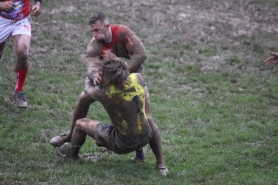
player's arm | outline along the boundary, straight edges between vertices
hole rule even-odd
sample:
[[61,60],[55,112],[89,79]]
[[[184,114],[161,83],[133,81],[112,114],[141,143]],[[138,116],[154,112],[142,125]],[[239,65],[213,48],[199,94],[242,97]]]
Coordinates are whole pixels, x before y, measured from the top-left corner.
[[101,60],[101,45],[97,44],[99,43],[94,42],[94,39],[92,39],[88,45],[86,51],[86,61],[87,71],[87,75],[92,84],[96,85],[100,83],[101,82],[101,78],[98,74],[99,64],[100,66]]
[[132,72],[136,72],[147,58],[147,54],[144,46],[140,39],[128,28],[126,29],[125,46],[130,56],[130,60],[127,65],[127,69],[132,73]]
[[93,85],[92,84],[88,77],[86,78],[85,79],[84,92],[89,96],[91,97],[93,102],[97,100],[95,98],[94,95],[94,89],[97,88]]
[[88,79],[89,79],[91,84],[94,85],[99,85],[101,83],[102,79],[97,70],[92,70],[88,75]]
[[87,73],[87,75],[89,79],[93,85],[97,85],[100,84],[101,80],[101,78],[98,74],[98,68],[99,70],[98,64],[100,61],[98,57],[86,57]]

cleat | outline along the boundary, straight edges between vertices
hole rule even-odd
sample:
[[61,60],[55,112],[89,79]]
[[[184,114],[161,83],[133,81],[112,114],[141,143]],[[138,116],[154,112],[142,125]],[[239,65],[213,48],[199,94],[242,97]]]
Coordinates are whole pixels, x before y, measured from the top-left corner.
[[145,164],[146,163],[145,159],[141,159],[136,157],[135,155],[133,158],[130,159],[132,160],[139,164]]
[[78,154],[76,157],[73,157],[71,156],[70,147],[68,143],[65,143],[59,147],[59,150],[62,154],[71,159],[75,159],[73,160],[79,159],[79,158]]
[[70,142],[70,136],[69,138],[70,131],[62,133],[61,134],[60,136],[56,136],[54,137],[50,140],[50,144],[55,147],[60,146],[67,142]]
[[169,173],[167,166],[164,164],[159,164],[161,165],[157,165],[156,168],[163,176],[167,176],[168,171]]
[[14,95],[14,99],[16,102],[18,107],[21,108],[27,108],[28,106],[28,102],[26,100],[24,95],[22,91],[18,92],[15,92]]
[[144,155],[144,153],[143,148],[139,148],[141,149],[137,149],[135,155],[135,156],[131,159],[137,163],[144,164],[145,164],[146,160],[145,162]]

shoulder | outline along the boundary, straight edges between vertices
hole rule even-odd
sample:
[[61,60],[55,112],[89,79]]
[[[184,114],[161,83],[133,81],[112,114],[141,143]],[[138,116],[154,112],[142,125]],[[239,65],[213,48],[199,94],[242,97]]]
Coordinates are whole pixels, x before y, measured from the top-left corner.
[[136,82],[144,87],[145,87],[146,83],[145,85],[145,81],[143,77],[140,73],[131,73],[129,77],[133,82],[135,79]]
[[87,46],[86,51],[86,55],[96,55],[101,54],[102,47],[103,47],[101,43],[97,42],[93,37]]
[[119,34],[131,35],[134,34],[133,32],[128,26],[119,24],[113,24],[115,25],[111,25],[112,31],[113,33],[118,35]]

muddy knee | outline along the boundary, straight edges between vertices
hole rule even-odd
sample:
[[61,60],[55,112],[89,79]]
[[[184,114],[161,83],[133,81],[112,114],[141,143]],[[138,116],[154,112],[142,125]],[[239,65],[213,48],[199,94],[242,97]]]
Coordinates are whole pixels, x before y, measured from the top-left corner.
[[81,128],[85,126],[86,122],[88,122],[88,119],[86,118],[81,118],[83,119],[79,119],[76,121],[75,128],[76,128],[80,130],[83,129]]
[[87,118],[82,118],[80,119],[79,119],[76,121],[75,128],[81,131],[86,132],[89,130],[91,130],[98,122],[91,120]]
[[28,59],[27,50],[23,49],[21,49],[17,51],[17,58],[16,69],[22,70],[26,69],[26,68],[28,65]]

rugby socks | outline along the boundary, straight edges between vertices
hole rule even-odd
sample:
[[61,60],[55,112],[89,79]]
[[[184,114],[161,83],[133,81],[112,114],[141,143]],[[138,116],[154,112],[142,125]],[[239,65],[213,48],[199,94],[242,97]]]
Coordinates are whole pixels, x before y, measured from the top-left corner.
[[15,73],[16,75],[16,83],[15,92],[17,93],[23,90],[23,88],[27,74],[29,66],[25,66],[27,67],[23,70],[17,69]]
[[73,158],[77,157],[80,149],[83,144],[85,143],[86,139],[86,133],[83,132],[76,127],[75,128],[72,133],[71,142],[71,149],[70,153]]
[[144,153],[143,148],[139,148],[141,149],[137,149],[136,152],[136,159],[144,159]]

